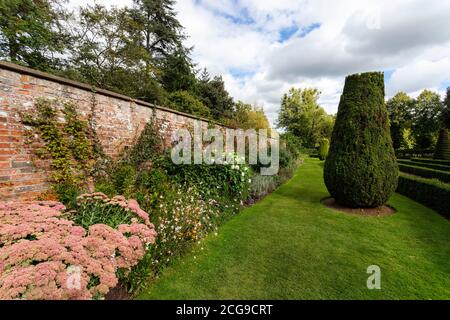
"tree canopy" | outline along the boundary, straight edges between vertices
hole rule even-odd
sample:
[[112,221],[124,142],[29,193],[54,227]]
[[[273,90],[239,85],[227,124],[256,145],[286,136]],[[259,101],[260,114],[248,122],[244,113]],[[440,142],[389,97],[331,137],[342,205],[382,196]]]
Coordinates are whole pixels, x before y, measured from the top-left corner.
[[[106,7],[95,3],[84,5],[71,13],[64,5],[65,0],[2,0],[0,4],[0,58],[103,88],[149,102],[171,107],[184,112],[191,113],[223,122],[232,123],[246,126],[268,126],[268,122],[262,109],[241,110],[241,105],[236,105],[226,88],[222,77],[218,75],[211,77],[205,68],[200,75],[190,56],[192,49],[183,45],[187,37],[174,9],[175,0],[134,0],[129,7]],[[244,120],[236,120],[244,114],[248,117]]]
[[10,61],[46,71],[60,67],[63,60],[63,54],[67,44],[70,40],[69,34],[64,30],[62,22],[68,15],[61,9],[61,0],[2,0],[0,3],[0,57],[8,57]]
[[399,92],[393,97],[387,101],[386,105],[389,116],[390,124],[391,137],[393,142],[394,149],[398,149],[405,146],[406,144],[404,137],[404,133],[406,129],[411,127],[411,112],[413,105],[414,100],[407,95],[407,94],[403,92]]
[[323,108],[319,106],[318,101],[320,92],[316,89],[302,89],[292,88],[283,96],[278,121],[278,127],[283,129],[301,138],[305,146],[314,148],[321,138],[330,138],[334,122],[333,117],[327,114]]

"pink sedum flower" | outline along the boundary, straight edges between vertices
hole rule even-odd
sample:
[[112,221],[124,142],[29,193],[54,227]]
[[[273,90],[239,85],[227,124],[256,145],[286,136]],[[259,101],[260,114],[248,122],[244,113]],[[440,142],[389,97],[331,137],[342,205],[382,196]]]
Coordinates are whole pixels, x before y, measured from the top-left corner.
[[[145,247],[155,242],[156,233],[146,214],[134,200],[127,201],[118,197],[117,201],[123,202],[145,222],[145,224],[134,221],[129,225],[121,225],[116,229],[100,224],[91,226],[88,231],[68,220],[61,217],[65,207],[57,202],[8,202],[0,201],[0,299],[90,299],[103,296],[118,283],[116,272],[119,268],[129,269],[138,263],[145,253]],[[109,201],[108,197],[98,193],[93,196],[104,201]],[[91,282],[93,276],[99,281]]]

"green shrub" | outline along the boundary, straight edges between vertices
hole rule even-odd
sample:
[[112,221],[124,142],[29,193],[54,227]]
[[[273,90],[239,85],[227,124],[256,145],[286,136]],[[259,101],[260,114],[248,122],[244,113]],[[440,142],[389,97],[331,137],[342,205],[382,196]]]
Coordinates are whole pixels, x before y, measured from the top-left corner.
[[117,194],[123,195],[127,195],[131,193],[134,187],[137,175],[135,167],[130,164],[118,162],[113,169],[111,175],[111,181]]
[[68,209],[72,209],[76,207],[77,201],[77,197],[83,192],[80,188],[79,186],[69,183],[58,183],[60,184],[56,184],[52,185],[52,189],[55,193],[57,196],[59,201],[65,205]]
[[[170,161],[166,161],[165,166],[170,178],[176,183],[182,185],[195,186],[204,199],[225,199],[226,202],[230,201],[238,203],[248,198],[249,193],[250,179],[252,175],[252,170],[247,164],[237,165],[228,165],[224,164],[218,165],[215,164],[211,165],[204,164],[198,165],[175,165]],[[235,155],[235,161],[237,156]]]
[[177,257],[185,252],[194,244],[199,242],[210,232],[216,230],[221,223],[231,215],[237,212],[234,207],[229,210],[224,210],[217,206],[217,202],[209,199],[204,201],[196,188],[192,187],[174,185],[171,189],[163,198],[158,208],[159,212],[156,218],[152,217],[155,223],[157,233],[158,233],[155,245],[151,247],[151,267],[154,274],[158,274],[161,269],[170,264]]
[[279,186],[280,180],[279,176],[263,176],[259,174],[255,174],[252,178],[250,189],[250,194],[252,199],[259,199],[272,192]]
[[132,147],[132,148],[126,151],[122,158],[124,162],[134,165],[136,168],[142,165],[152,166],[154,162],[158,160],[164,153],[165,146],[164,145],[164,138],[162,134],[164,131],[161,122],[154,117],[152,117],[143,130],[137,140]]
[[340,204],[352,207],[376,207],[385,204],[396,188],[398,179],[398,167],[391,139],[388,116],[384,100],[384,78],[383,73],[366,73],[347,76],[344,89],[340,102],[336,121],[333,132],[329,153],[324,166],[324,180],[329,192]]
[[400,171],[418,176],[425,178],[432,178],[437,179],[444,182],[450,182],[450,172],[443,171],[425,168],[416,166],[401,164],[399,164]]
[[433,209],[444,216],[450,219],[450,185],[446,184],[434,179],[428,179],[419,177],[412,175],[401,173],[399,179],[397,192],[410,198],[424,205]]
[[434,159],[446,160],[450,160],[450,140],[448,134],[448,130],[446,129],[442,129],[439,134],[439,138],[437,142],[436,148],[434,156]]
[[328,154],[330,144],[328,139],[326,138],[325,138],[320,141],[319,150],[319,159],[323,161],[324,160],[325,160]]
[[280,135],[280,145],[281,145],[285,144],[286,148],[294,157],[294,158],[298,158],[301,154],[304,149],[302,146],[303,143],[301,138],[298,137],[291,133],[285,133]]

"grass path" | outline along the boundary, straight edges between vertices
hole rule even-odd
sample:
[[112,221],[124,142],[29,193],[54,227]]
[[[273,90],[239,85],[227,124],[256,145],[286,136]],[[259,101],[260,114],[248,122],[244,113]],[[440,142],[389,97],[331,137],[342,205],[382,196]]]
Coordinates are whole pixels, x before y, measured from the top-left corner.
[[[433,211],[396,193],[389,203],[399,211],[393,216],[380,218],[356,216],[334,211],[323,206],[319,200],[328,195],[322,179],[322,165],[317,159],[308,159],[291,180],[265,199],[247,209],[220,228],[217,236],[211,235],[191,253],[176,261],[174,265],[163,272],[159,279],[140,295],[140,299],[389,299],[450,299],[450,223]],[[381,269],[381,290],[367,290],[366,283],[368,275],[366,271],[369,265],[378,265]]]

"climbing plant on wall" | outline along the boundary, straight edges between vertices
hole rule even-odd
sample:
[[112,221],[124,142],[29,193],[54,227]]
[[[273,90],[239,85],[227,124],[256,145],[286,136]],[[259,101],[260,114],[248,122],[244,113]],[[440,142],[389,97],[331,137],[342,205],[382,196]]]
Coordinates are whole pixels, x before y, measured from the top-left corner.
[[99,156],[98,148],[94,148],[93,138],[95,134],[86,121],[79,116],[76,111],[76,106],[74,103],[40,98],[35,103],[33,110],[25,114],[22,114],[22,123],[30,127],[28,143],[36,142],[40,142],[41,146],[35,150],[35,155],[40,159],[49,161],[50,167],[50,173],[49,180],[55,184],[61,184],[75,186],[79,186],[85,183],[87,177],[92,174],[96,160]]

